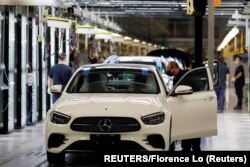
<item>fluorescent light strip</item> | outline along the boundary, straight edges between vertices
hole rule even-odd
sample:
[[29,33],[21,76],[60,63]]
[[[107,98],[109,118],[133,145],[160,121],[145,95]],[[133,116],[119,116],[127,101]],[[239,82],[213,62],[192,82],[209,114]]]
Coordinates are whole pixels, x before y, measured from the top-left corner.
[[218,45],[217,51],[221,51],[235,36],[236,38],[236,36],[239,32],[239,30],[236,26],[232,28],[223,40],[219,46]]

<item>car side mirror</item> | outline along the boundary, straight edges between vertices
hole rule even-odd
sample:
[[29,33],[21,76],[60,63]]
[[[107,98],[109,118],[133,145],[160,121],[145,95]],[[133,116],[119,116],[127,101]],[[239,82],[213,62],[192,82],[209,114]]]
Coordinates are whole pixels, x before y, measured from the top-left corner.
[[193,93],[193,91],[192,87],[184,85],[180,85],[175,89],[174,94],[175,95],[188,95]]
[[50,92],[53,93],[62,93],[62,85],[52,85],[50,88]]

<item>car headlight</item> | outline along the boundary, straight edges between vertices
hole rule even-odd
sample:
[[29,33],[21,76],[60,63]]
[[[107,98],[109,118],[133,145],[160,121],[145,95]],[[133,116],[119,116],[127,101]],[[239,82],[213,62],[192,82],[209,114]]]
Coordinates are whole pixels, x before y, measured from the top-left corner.
[[51,117],[51,122],[55,123],[56,124],[67,124],[69,122],[70,118],[70,116],[57,112],[52,112]]
[[149,115],[144,116],[141,118],[144,123],[144,124],[149,125],[156,125],[161,123],[164,122],[165,118],[165,114],[162,112],[156,112],[158,113],[154,113]]

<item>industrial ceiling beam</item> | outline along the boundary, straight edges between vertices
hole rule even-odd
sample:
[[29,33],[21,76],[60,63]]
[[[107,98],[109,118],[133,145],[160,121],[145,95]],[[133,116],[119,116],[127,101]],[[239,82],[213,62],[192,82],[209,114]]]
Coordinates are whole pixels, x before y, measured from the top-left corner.
[[[124,17],[133,15],[147,17],[155,16],[156,17],[161,17],[174,16],[174,15],[178,16],[182,16],[186,14],[186,7],[187,5],[186,0],[166,1],[134,1],[126,0],[127,1],[120,0],[100,1],[94,0],[96,1],[90,0],[80,0],[76,2],[78,2],[80,7],[85,8],[91,9],[95,12],[99,11],[101,16],[105,15],[108,13],[109,16],[116,17]],[[220,6],[221,7],[216,8],[215,11],[214,15],[217,16],[231,16],[233,12],[234,12],[236,8],[241,12],[244,9],[245,5],[242,1],[237,2],[233,1],[229,1],[225,2],[222,2]]]

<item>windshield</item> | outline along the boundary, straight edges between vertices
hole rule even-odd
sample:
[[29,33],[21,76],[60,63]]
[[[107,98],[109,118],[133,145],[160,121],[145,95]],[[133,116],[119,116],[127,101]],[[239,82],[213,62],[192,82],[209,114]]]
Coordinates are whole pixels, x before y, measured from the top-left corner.
[[159,61],[153,61],[149,62],[143,61],[120,61],[117,63],[130,64],[138,64],[151,65],[155,66],[161,73],[162,74],[166,74],[165,64],[163,62]]
[[137,70],[125,69],[83,69],[76,74],[66,90],[67,93],[134,93],[155,94],[159,94],[159,88],[154,74],[146,69]]

